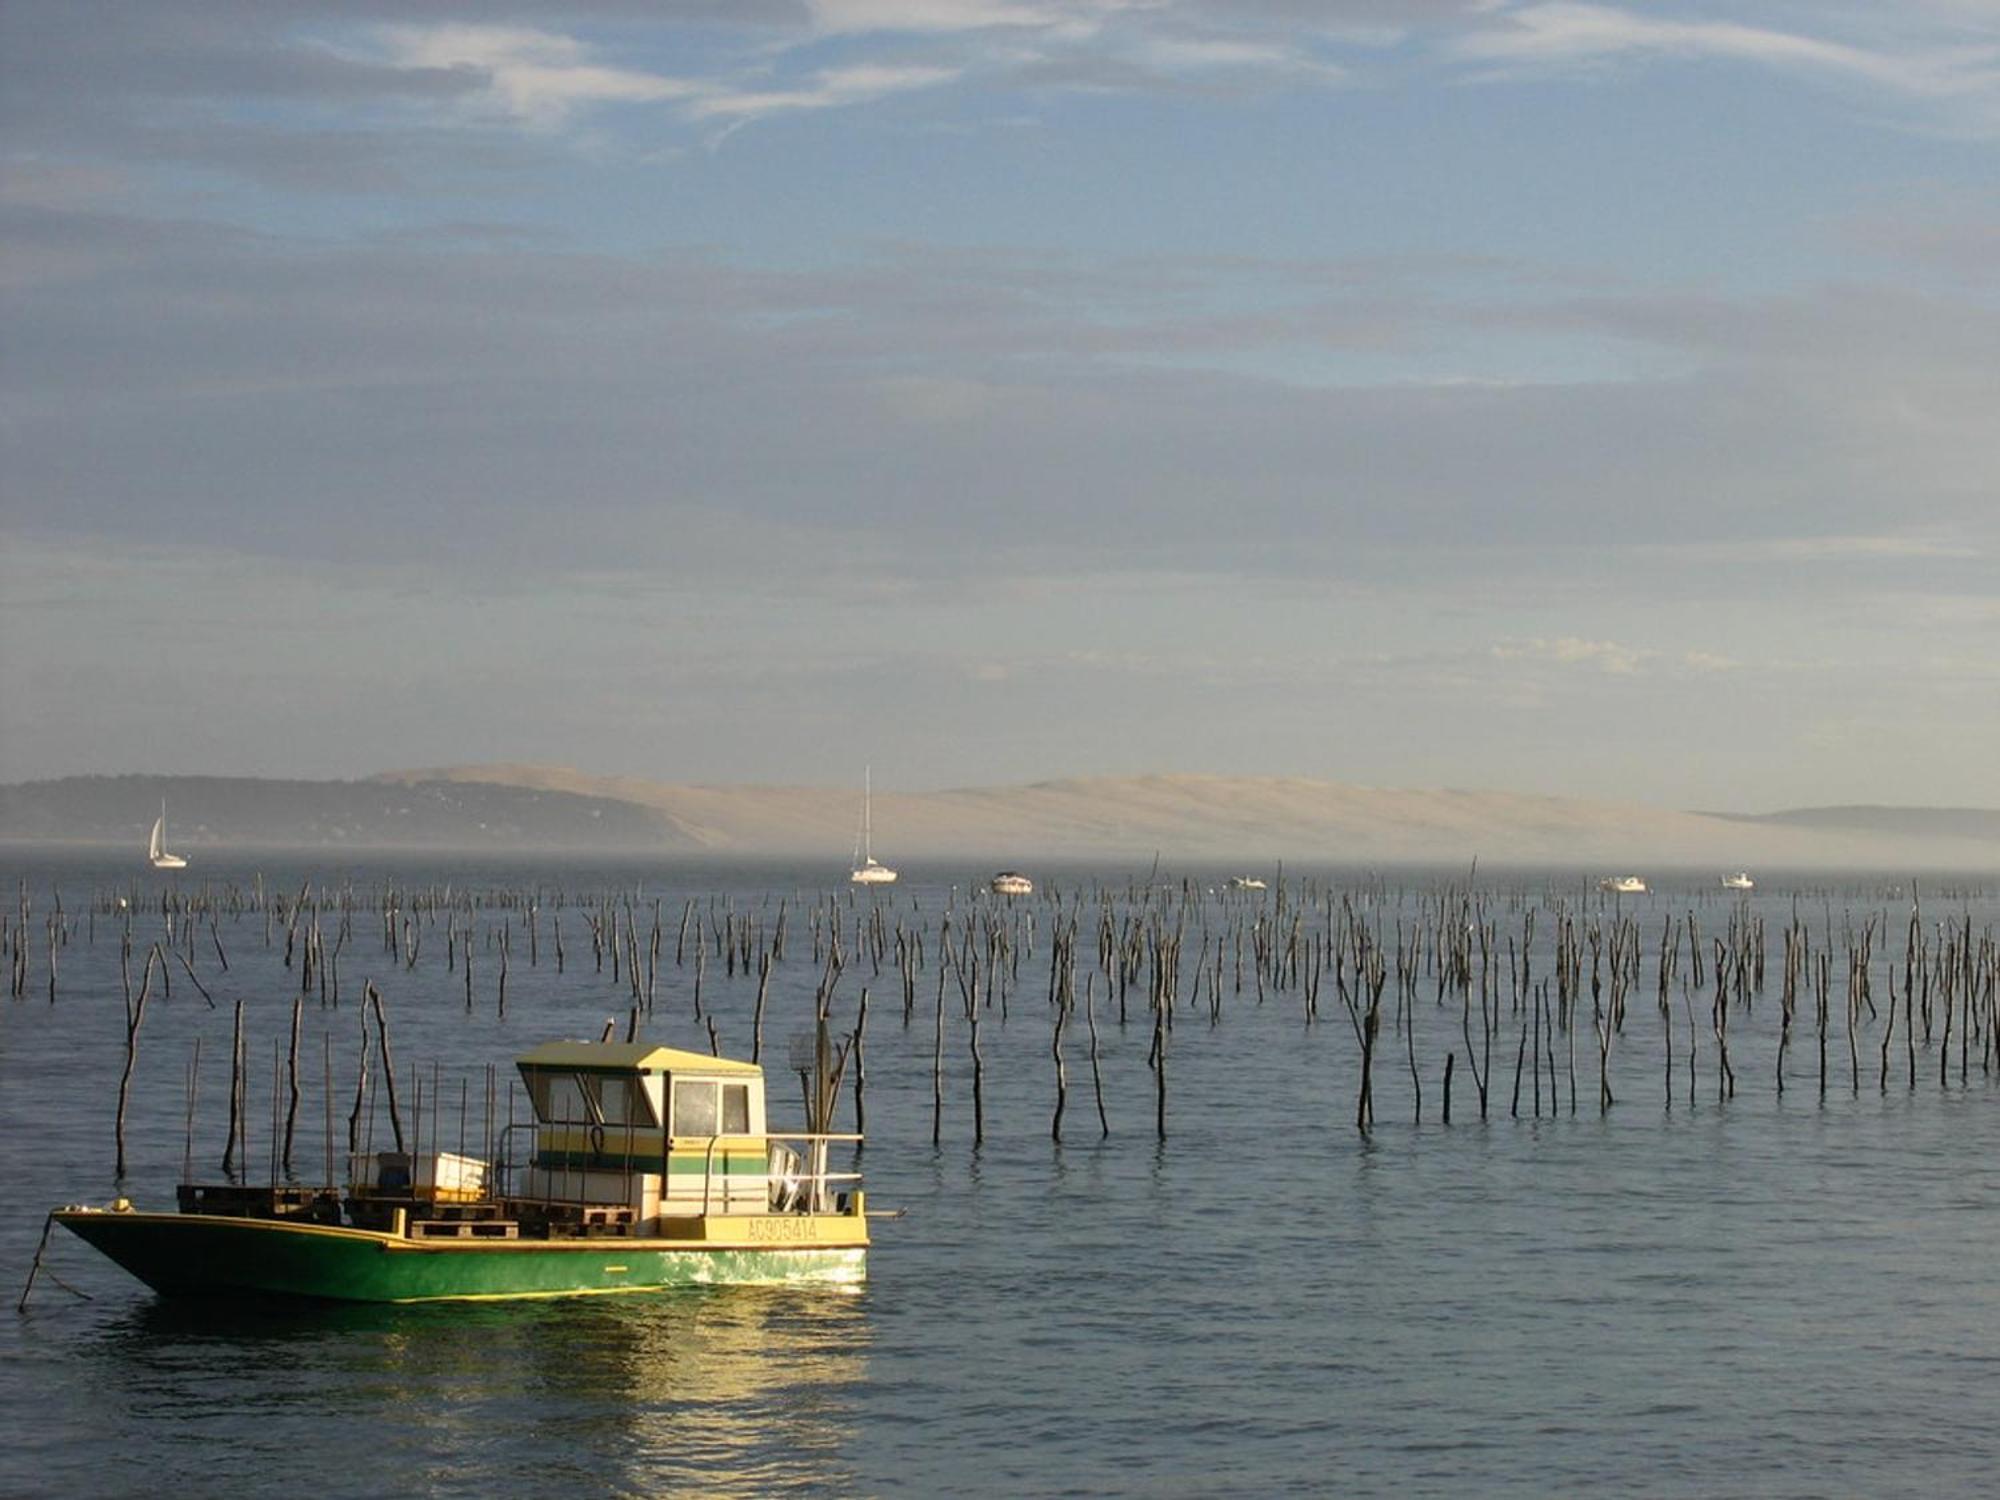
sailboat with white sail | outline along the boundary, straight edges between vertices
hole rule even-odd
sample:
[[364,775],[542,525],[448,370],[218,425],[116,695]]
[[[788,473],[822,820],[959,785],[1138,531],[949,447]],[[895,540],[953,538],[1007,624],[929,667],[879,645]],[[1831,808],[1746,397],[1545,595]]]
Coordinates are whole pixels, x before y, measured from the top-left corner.
[[888,884],[897,881],[897,872],[877,861],[872,854],[872,766],[864,768],[864,797],[861,825],[850,879],[852,883],[867,884]]
[[156,869],[183,869],[187,867],[187,859],[166,851],[164,841],[166,806],[163,798],[160,814],[153,826],[150,834],[148,856],[151,866]]

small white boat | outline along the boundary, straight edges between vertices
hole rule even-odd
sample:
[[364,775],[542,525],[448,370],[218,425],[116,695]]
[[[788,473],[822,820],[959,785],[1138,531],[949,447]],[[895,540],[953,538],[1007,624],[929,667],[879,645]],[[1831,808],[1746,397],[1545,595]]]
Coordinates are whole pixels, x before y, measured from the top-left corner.
[[864,799],[861,825],[854,862],[850,877],[852,883],[873,885],[894,883],[898,877],[895,870],[880,863],[872,855],[872,766],[864,769]]
[[1229,889],[1239,891],[1262,891],[1267,889],[1267,884],[1263,879],[1252,876],[1237,876],[1231,878],[1227,885]]
[[989,890],[994,894],[1008,896],[1027,896],[1033,893],[1034,885],[1029,877],[1014,871],[1001,871],[993,875],[989,882]]
[[1747,872],[1738,872],[1722,876],[1721,884],[1724,889],[1736,891],[1749,891],[1755,889],[1755,882]]
[[164,844],[165,804],[163,799],[160,815],[153,826],[150,834],[148,856],[151,866],[156,869],[182,869],[187,867],[187,859],[166,851]]
[[1647,883],[1640,877],[1633,874],[1615,877],[1607,877],[1599,882],[1599,890],[1616,894],[1642,894],[1648,891]]

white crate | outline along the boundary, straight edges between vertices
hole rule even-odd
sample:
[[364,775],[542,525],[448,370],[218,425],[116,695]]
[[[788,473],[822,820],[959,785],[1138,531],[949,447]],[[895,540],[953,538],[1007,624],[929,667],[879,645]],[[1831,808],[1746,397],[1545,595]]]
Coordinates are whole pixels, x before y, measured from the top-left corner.
[[351,1163],[351,1181],[358,1192],[382,1196],[406,1196],[436,1202],[474,1202],[488,1197],[489,1166],[485,1161],[451,1152],[427,1153],[413,1157],[407,1153],[380,1152],[353,1156]]

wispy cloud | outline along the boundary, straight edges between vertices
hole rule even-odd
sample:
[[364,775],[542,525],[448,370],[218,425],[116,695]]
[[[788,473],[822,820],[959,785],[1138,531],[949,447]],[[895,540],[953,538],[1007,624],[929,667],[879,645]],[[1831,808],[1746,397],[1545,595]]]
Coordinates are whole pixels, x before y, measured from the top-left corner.
[[1490,655],[1498,661],[1529,661],[1549,663],[1559,666],[1588,668],[1608,675],[1627,676],[1636,674],[1651,654],[1608,640],[1594,640],[1575,637],[1562,637],[1554,639],[1532,639],[1497,643],[1491,648]]
[[[660,104],[695,123],[723,122],[734,127],[768,115],[856,106],[897,94],[945,85],[961,76],[962,68],[942,63],[865,60],[800,72],[773,83],[777,65],[768,57],[734,66],[714,65],[705,74],[682,76],[611,65],[582,40],[549,31],[505,26],[447,25],[430,27],[396,26],[379,33],[399,67],[464,71],[484,80],[462,106],[539,129],[561,127],[590,107],[619,104]],[[944,29],[945,15],[1011,11],[1011,7],[940,6],[932,29]],[[858,25],[868,6],[857,6],[849,19]]]
[[1839,81],[1937,111],[1974,130],[2000,129],[2000,40],[1961,9],[1863,25],[1844,10],[1804,11],[1813,23],[1792,28],[1719,20],[1670,6],[1634,8],[1585,0],[1438,0],[1400,5],[1378,0],[1335,0],[1306,8],[1276,0],[1225,5],[1214,0],[806,0],[786,24],[775,11],[707,10],[699,46],[669,12],[643,49],[618,48],[579,10],[573,22],[538,24],[404,21],[374,28],[358,50],[328,44],[356,33],[306,7],[273,50],[295,62],[282,76],[295,91],[311,83],[351,93],[365,82],[379,98],[399,98],[439,120],[503,121],[548,134],[608,106],[656,106],[687,129],[736,128],[762,117],[863,106],[918,91],[1173,93],[1331,88],[1382,77],[1385,55],[1404,78],[1440,73],[1491,77],[1679,61],[1723,61]]
[[1247,72],[1270,76],[1313,77],[1325,83],[1347,79],[1347,69],[1315,59],[1293,46],[1282,43],[1228,38],[1167,36],[1150,39],[1133,53],[1139,61],[1164,74],[1185,75],[1226,72]]
[[509,26],[446,25],[428,27],[392,26],[380,33],[392,59],[402,67],[467,71],[484,76],[484,89],[473,97],[477,105],[538,127],[560,125],[585,106],[691,99],[710,92],[715,85],[702,80],[675,78],[600,61],[594,50],[575,38],[542,30]]
[[1976,548],[1928,537],[1901,535],[1802,537],[1768,544],[1769,556],[1796,560],[1863,559],[1968,559],[1980,556]]
[[1175,89],[1220,78],[1230,85],[1323,86],[1346,82],[1349,71],[1325,53],[1326,37],[1255,15],[1238,17],[1172,0],[809,0],[804,27],[745,32],[668,73],[614,62],[606,49],[558,30],[499,24],[391,25],[375,31],[380,61],[407,74],[461,79],[463,87],[440,102],[448,108],[544,130],[569,124],[586,109],[608,105],[656,104],[699,126],[722,122],[733,128],[766,116],[860,106],[901,94],[973,81],[1047,89]]
[[1494,662],[1615,678],[1698,678],[1738,672],[1744,664],[1736,658],[1722,653],[1696,649],[1673,652],[1632,647],[1612,640],[1569,636],[1505,640],[1490,647],[1486,656]]
[[949,33],[997,28],[1037,28],[1090,22],[1092,11],[1116,9],[1116,4],[1090,5],[1034,3],[1030,0],[806,0],[815,28],[823,33]]
[[957,68],[920,65],[859,64],[820,71],[796,86],[776,89],[719,89],[689,101],[684,111],[695,119],[743,122],[784,112],[828,109],[869,103],[894,94],[940,86],[960,76]]
[[1989,45],[1879,47],[1732,22],[1678,19],[1571,0],[1552,0],[1494,12],[1489,20],[1452,42],[1448,52],[1464,59],[1501,65],[1544,67],[1596,63],[1618,58],[1721,59],[1839,76],[1930,99],[1988,93],[2000,87],[2000,48]]

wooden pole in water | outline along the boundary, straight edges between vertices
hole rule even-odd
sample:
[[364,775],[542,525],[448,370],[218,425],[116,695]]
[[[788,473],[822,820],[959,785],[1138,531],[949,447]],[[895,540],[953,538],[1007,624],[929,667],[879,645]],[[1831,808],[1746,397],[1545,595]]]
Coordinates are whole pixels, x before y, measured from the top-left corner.
[[185,1127],[182,1181],[187,1182],[192,1180],[192,1165],[200,1074],[202,1038],[196,1035],[188,1068],[185,1107]]
[[243,1027],[244,1003],[240,999],[235,1002],[228,1126],[228,1134],[221,1169],[226,1177],[233,1178],[242,1103],[242,1075],[244,1059],[244,1036]]
[[1527,1011],[1522,1009],[1522,1027],[1517,1047],[1517,1054],[1510,1111],[1510,1117],[1517,1118],[1521,1092],[1521,1084],[1528,1039],[1528,1020]]
[[303,998],[295,996],[292,1010],[287,1068],[288,1100],[284,1122],[282,1168],[285,1177],[289,1180],[293,1175],[293,1146],[297,1114],[301,1095],[298,1068]]
[[[377,1041],[380,1055],[382,1078],[386,1092],[396,1152],[402,1153],[405,1149],[394,1068],[383,1000],[379,991],[370,980],[364,986],[364,1000],[372,1007],[376,1021]],[[468,971],[470,945],[468,937]]]
[[1094,973],[1086,974],[1085,1006],[1086,1020],[1090,1041],[1090,1057],[1095,1104],[1100,1123],[1101,1138],[1109,1138],[1108,1118],[1104,1101],[1099,1048],[1099,1035],[1094,1013]]
[[272,1040],[272,1058],[269,1133],[267,1137],[268,1151],[268,1184],[274,1191],[277,1184],[279,1168],[279,1093],[281,1061],[278,1039],[274,1036]]
[[149,951],[143,981],[135,1003],[127,1006],[126,1052],[119,1090],[115,1122],[115,1177],[122,1181],[126,1173],[125,1127],[130,1085],[136,1062],[136,1044],[150,989],[153,970],[159,951],[157,945]]
[[[1414,1040],[1415,1024],[1415,1008],[1412,1002],[1405,1013],[1405,1035],[1409,1069],[1412,1081],[1413,1095],[1413,1123],[1421,1123],[1422,1087],[1416,1057]],[[1414,987],[1409,992],[1410,999],[1414,1002]]]
[[1056,1086],[1056,1099],[1051,1127],[1051,1139],[1060,1146],[1062,1122],[1066,1105],[1067,1079],[1066,1066],[1062,1047],[1063,1033],[1068,1014],[1068,1002],[1066,994],[1059,994],[1055,1002],[1051,1046]]
[[1828,1020],[1829,957],[1823,953],[1817,956],[1814,976],[1819,1072],[1819,1096],[1823,1101],[1827,1088],[1827,1042]]
[[[937,984],[932,1078],[933,1088],[933,1124],[932,1137],[934,1149],[940,1142],[943,1099],[943,1085],[945,971],[944,961],[941,956]],[[948,956],[949,949],[947,945],[942,952]]]
[[369,1082],[370,1052],[368,1030],[368,1007],[364,1004],[360,1012],[360,1044],[357,1062],[356,1085],[353,1104],[348,1120],[348,1151],[351,1156],[360,1152],[361,1146],[360,1121]]
[[1896,1027],[1896,997],[1894,964],[1892,960],[1887,970],[1889,992],[1885,1023],[1880,1050],[1879,1092],[1886,1094],[1890,1064],[1889,1059],[1890,1049]]
[[211,1010],[217,1008],[213,997],[199,979],[195,972],[191,963],[185,954],[176,948],[174,955]]
[[323,1136],[324,1170],[323,1183],[329,1192],[335,1187],[333,1132],[333,1074],[331,1060],[331,1032],[323,1030]]
[[983,1145],[983,1085],[984,1061],[979,1042],[979,971],[976,957],[972,960],[970,1000],[967,1007],[970,1051],[973,1065],[972,1082],[972,1094],[974,1110],[974,1144],[976,1148]]
[[758,964],[759,981],[753,1013],[752,1064],[760,1063],[763,1037],[763,1022],[772,964],[772,954],[769,950],[760,952]]
[[851,1049],[854,1068],[853,1083],[853,1099],[855,1115],[855,1134],[865,1135],[865,1094],[866,1078],[864,1044],[865,1025],[868,1012],[869,989],[864,985],[860,991],[856,1025],[852,1036]]

